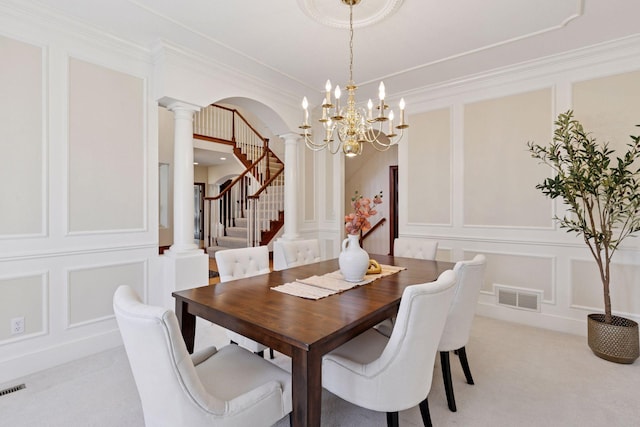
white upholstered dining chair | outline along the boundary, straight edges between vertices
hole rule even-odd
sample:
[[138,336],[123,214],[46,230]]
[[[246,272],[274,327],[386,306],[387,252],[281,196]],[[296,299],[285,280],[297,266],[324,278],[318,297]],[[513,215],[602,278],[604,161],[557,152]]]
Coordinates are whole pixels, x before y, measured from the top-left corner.
[[476,309],[479,292],[483,283],[486,264],[486,259],[484,255],[478,254],[471,260],[457,262],[454,268],[458,278],[454,297],[440,341],[438,348],[440,355],[444,384],[449,409],[454,412],[457,410],[455,400],[450,368],[449,354],[452,350],[458,355],[468,384],[474,384],[468,363],[465,346],[468,342],[471,328]]
[[273,268],[277,271],[289,268],[321,261],[320,247],[318,239],[307,239],[303,240],[279,240],[274,242],[273,251]]
[[[220,278],[220,282],[226,282],[234,280],[268,273],[270,272],[269,261],[269,255],[267,246],[260,246],[256,247],[239,248],[222,250],[215,252],[215,258]],[[262,355],[267,347],[257,342],[227,329],[226,332],[232,342],[237,344],[255,353]],[[270,356],[273,360],[273,350],[270,348]]]
[[[394,239],[394,256],[430,260],[435,260],[439,241],[419,238],[406,238],[400,237]],[[393,323],[396,317],[392,317],[375,326],[377,330],[385,335],[389,336],[393,327]]]
[[425,426],[431,426],[427,397],[430,391],[437,348],[453,296],[456,273],[450,270],[442,273],[436,281],[407,287],[403,292],[397,317],[390,337],[386,337],[374,329],[370,329],[324,356],[322,367],[322,385],[330,392],[351,403],[368,409],[387,413],[387,423],[389,427],[398,425],[398,412],[419,405]]
[[417,238],[407,238],[399,237],[394,240],[394,256],[413,258],[429,260],[435,260],[438,246],[438,241],[434,240]]
[[120,286],[113,296],[113,307],[142,405],[145,425],[154,427],[195,426],[271,426],[292,411],[291,376],[286,371],[246,350],[234,345],[228,345],[218,350],[212,346],[192,355],[188,354],[174,311],[143,304],[133,290],[127,286]]

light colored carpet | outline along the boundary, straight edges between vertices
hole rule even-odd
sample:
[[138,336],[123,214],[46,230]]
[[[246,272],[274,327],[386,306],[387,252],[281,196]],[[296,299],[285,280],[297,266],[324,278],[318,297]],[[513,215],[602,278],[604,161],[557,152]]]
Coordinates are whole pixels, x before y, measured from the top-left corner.
[[[535,426],[610,426],[640,426],[640,398],[637,393],[640,382],[640,361],[628,366],[605,361],[593,355],[586,344],[586,338],[543,330],[477,316],[467,350],[475,385],[467,385],[456,357],[452,355],[452,373],[458,410],[455,414],[447,409],[439,362],[437,357],[429,403],[434,426],[488,426],[492,427]],[[0,389],[25,382],[26,389],[0,397],[0,426],[97,426],[144,426],[139,399],[124,350],[120,347],[2,385]],[[326,392],[323,396],[322,425],[326,427],[341,426],[386,426],[385,414],[360,409]],[[217,327],[198,324],[197,346],[212,344],[219,346],[227,344],[226,335]],[[418,407],[400,413],[401,427],[422,425]],[[290,360],[279,353],[274,361],[289,370]],[[282,419],[276,427],[288,427],[288,419]]]

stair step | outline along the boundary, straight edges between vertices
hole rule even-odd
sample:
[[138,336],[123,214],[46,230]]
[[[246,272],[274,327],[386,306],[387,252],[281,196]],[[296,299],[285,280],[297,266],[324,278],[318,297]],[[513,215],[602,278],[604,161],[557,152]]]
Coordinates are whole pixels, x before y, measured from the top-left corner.
[[222,236],[224,237],[218,237],[217,241],[218,245],[227,248],[242,248],[247,247],[247,237],[242,238],[236,237]]
[[277,212],[282,209],[281,204],[282,203],[260,203],[259,207],[261,211],[273,211]]
[[245,238],[246,240],[247,234],[247,228],[245,227],[228,227],[226,230],[227,237],[234,237]]
[[235,218],[235,222],[236,228],[247,228],[247,218]]

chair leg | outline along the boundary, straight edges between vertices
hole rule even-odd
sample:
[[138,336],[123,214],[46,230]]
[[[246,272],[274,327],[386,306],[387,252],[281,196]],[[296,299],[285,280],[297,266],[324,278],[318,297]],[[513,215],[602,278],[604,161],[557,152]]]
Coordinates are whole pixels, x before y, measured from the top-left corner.
[[425,398],[419,405],[420,410],[422,417],[424,426],[427,427],[432,427],[432,425],[428,403],[428,398]]
[[399,425],[398,412],[388,412],[386,413],[387,419],[387,427],[399,427]]
[[463,348],[458,349],[458,353],[461,364],[463,370],[468,384],[469,384],[473,385],[474,383],[473,378],[470,371],[467,358],[466,353],[465,347],[461,347]]
[[452,381],[451,376],[450,364],[449,353],[448,351],[441,351],[440,354],[442,372],[445,389],[448,405],[450,411],[455,412],[457,411],[454,394]]
[[264,351],[258,351],[260,352],[255,352],[255,354],[261,356],[259,357],[264,358]]
[[274,350],[271,348],[269,349],[270,353],[270,359],[274,359],[275,355],[274,357]]

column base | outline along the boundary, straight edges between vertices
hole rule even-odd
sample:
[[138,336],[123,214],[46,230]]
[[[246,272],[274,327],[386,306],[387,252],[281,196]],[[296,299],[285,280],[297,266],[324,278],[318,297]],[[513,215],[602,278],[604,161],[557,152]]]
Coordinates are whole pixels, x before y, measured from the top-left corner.
[[201,249],[185,252],[176,252],[169,248],[161,257],[163,261],[165,297],[169,307],[173,307],[175,302],[170,293],[180,290],[208,285],[209,281],[209,257]]
[[194,243],[184,243],[182,244],[174,244],[170,246],[169,251],[172,251],[177,257],[181,253],[190,253],[200,251],[203,249],[199,249],[198,245]]
[[278,238],[273,244],[273,270],[278,271],[282,270],[286,268],[286,262],[284,256],[284,252],[281,245],[282,238]]

